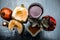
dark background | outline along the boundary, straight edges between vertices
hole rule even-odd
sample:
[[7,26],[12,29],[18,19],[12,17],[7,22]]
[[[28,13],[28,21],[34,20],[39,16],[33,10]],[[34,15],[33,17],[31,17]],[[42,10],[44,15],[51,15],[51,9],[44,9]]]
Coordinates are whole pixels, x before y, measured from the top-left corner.
[[29,5],[35,2],[37,2],[41,4],[43,6],[44,12],[42,16],[49,15],[55,18],[57,23],[56,28],[55,30],[50,32],[44,31],[40,32],[36,37],[32,37],[26,30],[26,27],[27,29],[28,25],[27,26],[28,22],[25,26],[25,30],[23,34],[21,35],[19,35],[15,30],[11,31],[7,29],[9,28],[5,27],[3,27],[2,24],[3,21],[6,21],[4,20],[0,17],[0,40],[60,40],[60,0],[0,0],[0,9],[4,7],[7,7],[13,10],[16,6],[20,6],[20,4],[24,4],[27,9],[28,9]]

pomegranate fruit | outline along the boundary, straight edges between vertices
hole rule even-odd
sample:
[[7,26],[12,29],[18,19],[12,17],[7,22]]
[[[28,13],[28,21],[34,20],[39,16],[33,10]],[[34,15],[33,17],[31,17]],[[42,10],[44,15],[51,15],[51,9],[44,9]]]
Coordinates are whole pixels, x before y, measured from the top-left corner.
[[11,19],[12,10],[8,8],[5,8],[5,7],[1,9],[1,17],[6,20],[8,21],[12,20]]
[[49,16],[44,16],[42,19],[42,23],[44,30],[49,31],[53,31],[55,29],[56,25],[56,21],[53,17]]

